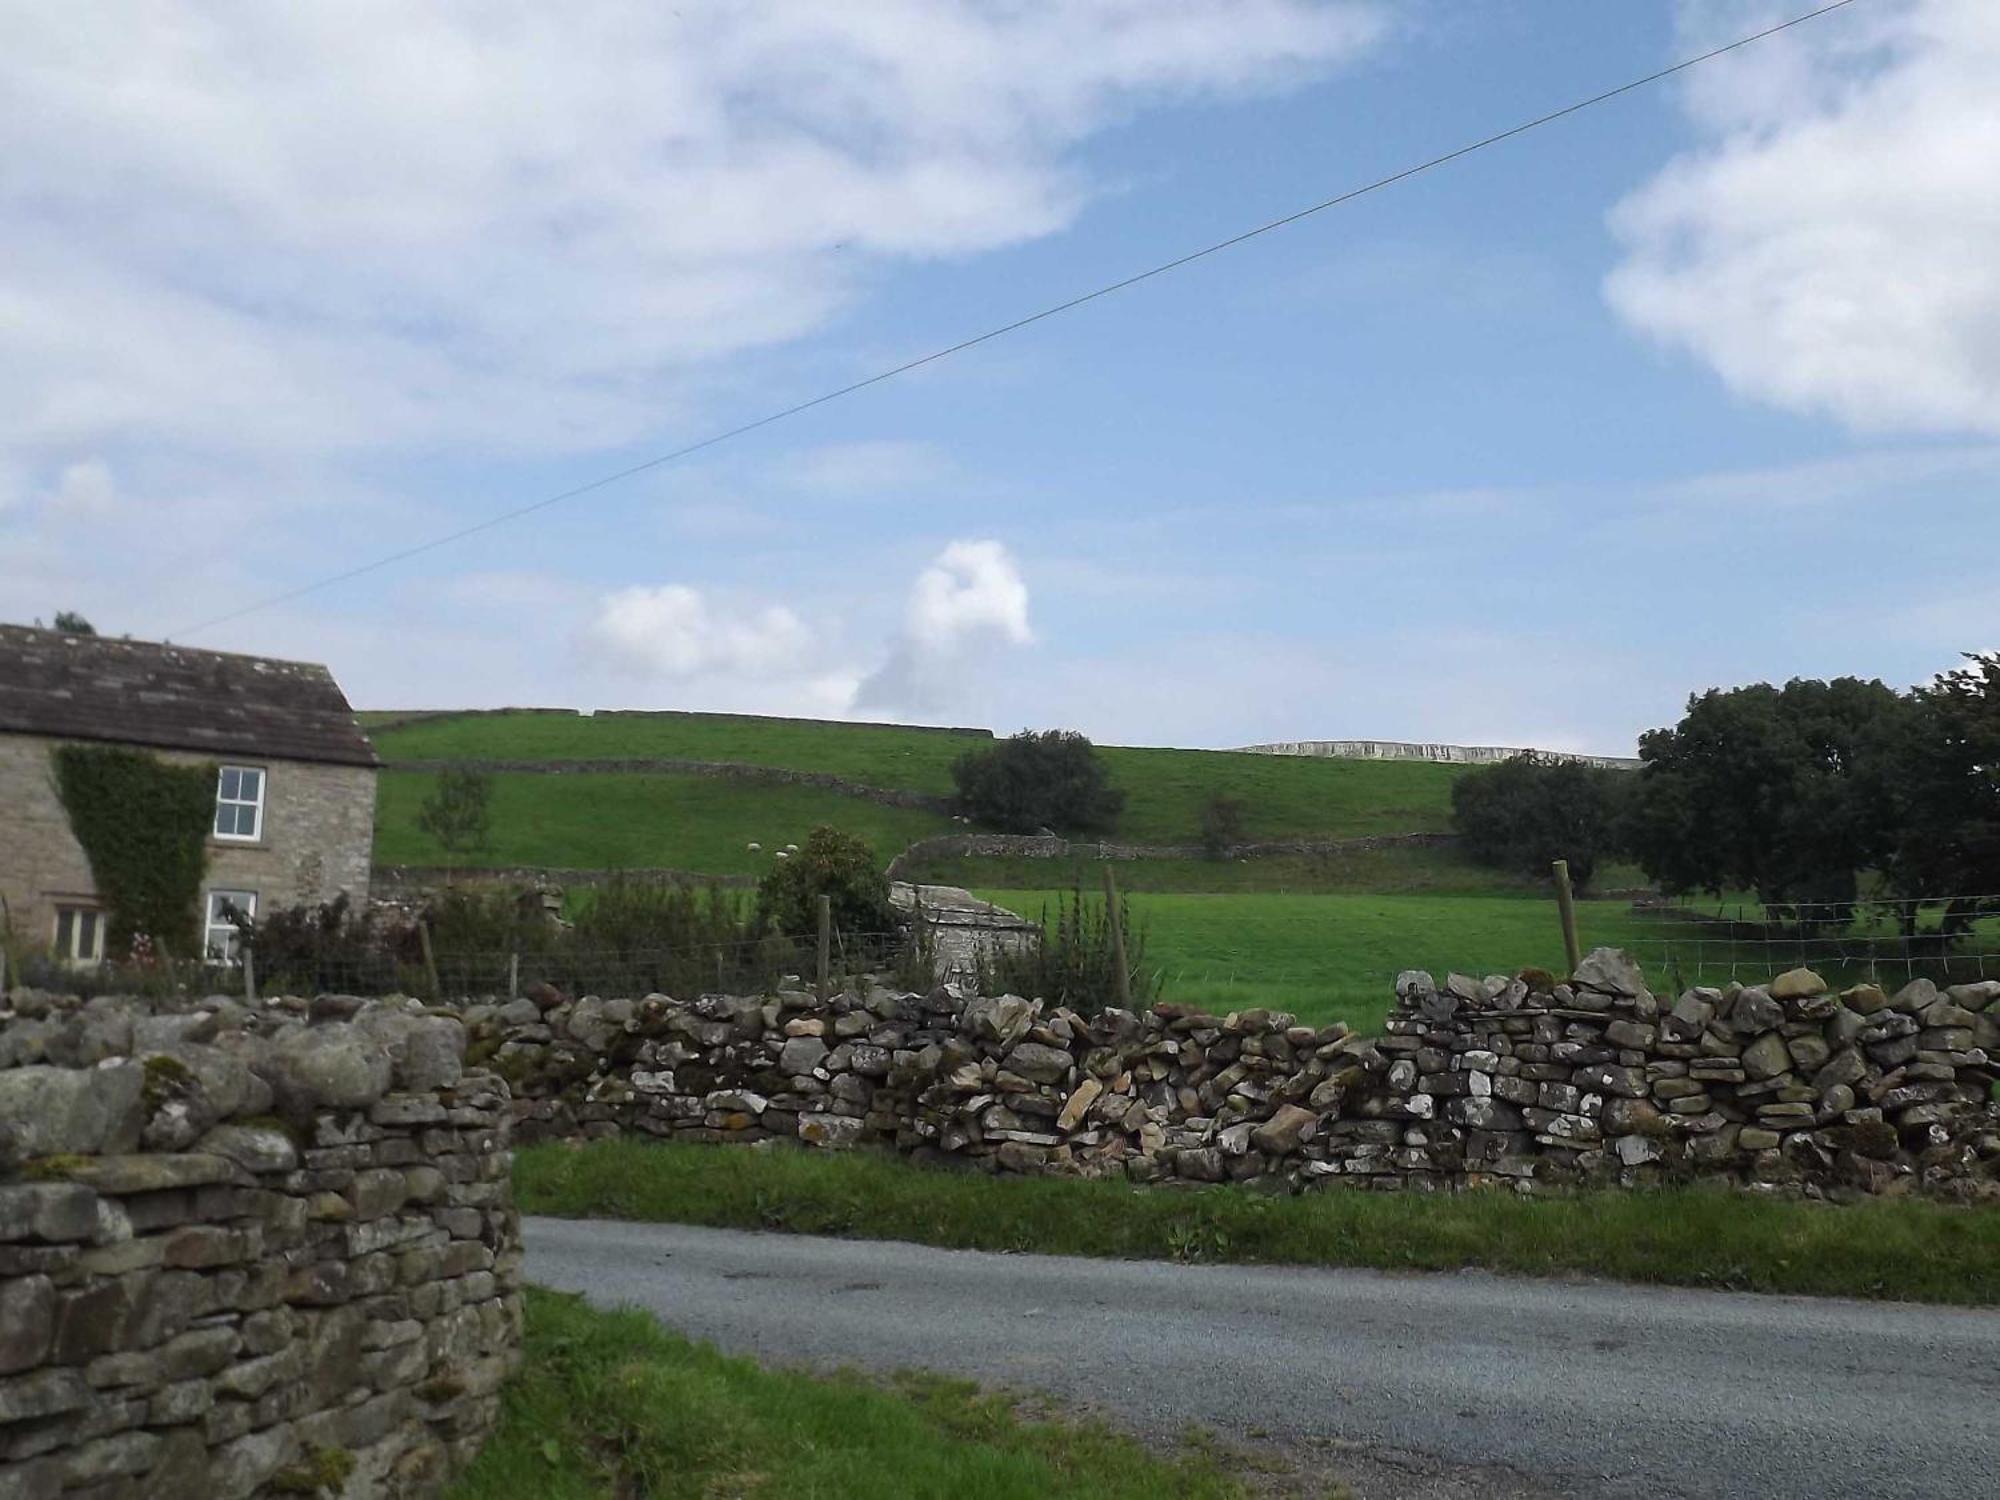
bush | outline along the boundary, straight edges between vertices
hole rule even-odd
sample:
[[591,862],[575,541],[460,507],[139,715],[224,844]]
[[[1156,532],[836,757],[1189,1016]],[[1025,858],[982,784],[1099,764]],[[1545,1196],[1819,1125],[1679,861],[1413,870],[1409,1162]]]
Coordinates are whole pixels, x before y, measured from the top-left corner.
[[815,937],[818,930],[818,897],[829,896],[833,925],[850,940],[858,936],[888,934],[896,925],[896,915],[890,903],[888,883],[868,845],[856,836],[828,826],[814,827],[800,851],[775,863],[758,886],[757,912],[760,924],[791,938]]
[[987,749],[968,751],[952,767],[960,811],[981,823],[1004,832],[1030,835],[1046,829],[1060,834],[1112,832],[1124,803],[1124,793],[1110,786],[1108,775],[1091,742],[1078,732],[1054,730],[1041,732],[1024,731]]
[[1242,800],[1218,793],[1211,796],[1204,805],[1201,816],[1201,840],[1205,855],[1211,859],[1223,859],[1230,849],[1245,841],[1246,805]]
[[[1042,937],[1040,943],[1021,950],[999,952],[982,959],[978,975],[978,992],[989,995],[1008,993],[1066,1006],[1088,1017],[1120,1003],[1116,957],[1106,901],[1087,901],[1079,889],[1060,899],[1053,925],[1045,908],[1041,915]],[[1162,976],[1145,963],[1145,931],[1133,927],[1128,906],[1120,899],[1119,918],[1125,937],[1126,968],[1132,1007],[1143,1008],[1159,998]]]
[[440,772],[432,791],[420,805],[416,818],[417,827],[431,837],[454,863],[464,854],[488,848],[490,828],[491,777],[476,769],[447,768]]
[[1469,856],[1481,864],[1546,877],[1554,860],[1567,860],[1575,886],[1587,887],[1601,858],[1617,852],[1622,803],[1632,779],[1630,774],[1528,753],[1464,773],[1452,784],[1453,820]]

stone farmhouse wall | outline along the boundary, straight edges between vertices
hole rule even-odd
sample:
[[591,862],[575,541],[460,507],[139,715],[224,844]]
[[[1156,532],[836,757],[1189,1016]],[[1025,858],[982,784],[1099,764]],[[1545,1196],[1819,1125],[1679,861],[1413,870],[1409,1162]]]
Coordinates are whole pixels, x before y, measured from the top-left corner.
[[[253,891],[262,911],[274,906],[329,902],[342,892],[364,905],[369,893],[376,783],[374,768],[234,755],[208,756],[162,748],[151,752],[167,763],[188,765],[216,759],[266,770],[266,796],[261,837],[254,842],[210,839],[203,890]],[[20,935],[33,946],[54,940],[56,906],[70,900],[95,903],[97,898],[87,857],[71,829],[55,785],[52,752],[64,741],[40,736],[0,733],[0,899]],[[195,948],[200,931],[181,935],[181,948]]]
[[475,1451],[497,1421],[499,1384],[517,1363],[521,1326],[519,1233],[510,1193],[510,1096],[497,1076],[462,1069],[463,1030],[456,1020],[363,1001],[288,1002],[253,1013],[220,998],[174,1010],[113,998],[78,1004],[22,991],[0,1007],[0,1495],[9,1500],[233,1500],[250,1495],[411,1496],[432,1494]]
[[1420,1189],[1509,1184],[1524,1192],[1577,1183],[1640,1184],[1697,1177],[1824,1194],[1923,1192],[2000,1199],[2000,1113],[1990,1101],[2000,1043],[2000,980],[1941,990],[1921,979],[1891,995],[1869,984],[1836,995],[1807,970],[1762,984],[1655,997],[1625,955],[1599,949],[1572,979],[1402,975],[1385,1036],[1372,1038],[1262,1010],[1217,1017],[1170,1004],[1088,1018],[1026,999],[869,991],[820,1001],[798,989],[767,997],[525,999],[466,1011],[474,1055],[510,1079],[522,1139],[628,1134],[717,1143],[793,1139],[822,1147],[874,1142],[926,1160],[1000,1171],[1121,1175],[1139,1181],[1243,1181]]

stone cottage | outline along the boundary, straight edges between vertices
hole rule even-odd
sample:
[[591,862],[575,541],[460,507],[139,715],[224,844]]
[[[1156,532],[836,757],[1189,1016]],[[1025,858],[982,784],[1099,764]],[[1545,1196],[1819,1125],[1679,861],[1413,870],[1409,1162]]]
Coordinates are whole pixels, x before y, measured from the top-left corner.
[[202,945],[215,958],[234,956],[233,911],[253,917],[274,906],[331,900],[342,892],[363,903],[368,893],[378,758],[336,682],[325,666],[0,624],[0,916],[26,946],[81,965],[105,959],[107,913],[57,790],[52,751],[65,742],[106,742],[147,750],[169,763],[215,763],[218,771],[200,913]]

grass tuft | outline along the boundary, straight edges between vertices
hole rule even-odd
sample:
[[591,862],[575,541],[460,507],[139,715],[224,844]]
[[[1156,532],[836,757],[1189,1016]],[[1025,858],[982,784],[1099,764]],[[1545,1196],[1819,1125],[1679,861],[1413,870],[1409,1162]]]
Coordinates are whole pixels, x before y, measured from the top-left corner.
[[569,1500],[624,1496],[818,1497],[822,1500],[1054,1500],[1054,1496],[1104,1500],[1247,1500],[1247,1492],[1209,1451],[1162,1457],[1103,1424],[1031,1414],[1011,1397],[931,1374],[904,1374],[886,1382],[847,1372],[824,1376],[761,1367],[669,1332],[643,1312],[597,1310],[571,1295],[528,1289],[525,1364],[505,1390],[501,1428],[449,1494],[449,1500]]

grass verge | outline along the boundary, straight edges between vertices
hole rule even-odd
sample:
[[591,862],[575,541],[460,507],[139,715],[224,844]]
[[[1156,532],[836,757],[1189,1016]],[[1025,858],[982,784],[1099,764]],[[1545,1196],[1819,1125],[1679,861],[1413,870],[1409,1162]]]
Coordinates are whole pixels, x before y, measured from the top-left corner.
[[1529,1199],[1498,1191],[1426,1195],[1330,1189],[1291,1198],[1225,1187],[1182,1191],[1056,1178],[1001,1178],[926,1170],[887,1156],[606,1141],[583,1146],[541,1145],[518,1152],[514,1174],[518,1200],[526,1212],[903,1240],[954,1248],[1131,1258],[1435,1270],[1481,1268],[1509,1274],[1590,1276],[1688,1287],[1980,1305],[2000,1304],[2000,1209],[1970,1209],[1917,1201],[1871,1202],[1838,1207],[1703,1187],[1585,1193]]
[[1248,1493],[1209,1451],[1162,1457],[1106,1426],[1029,1413],[1012,1399],[961,1381],[914,1372],[881,1382],[855,1373],[821,1376],[767,1369],[668,1332],[644,1312],[602,1312],[571,1296],[529,1288],[525,1365],[505,1391],[502,1424],[448,1500],[576,1500],[630,1496],[815,1497],[819,1500],[932,1500],[1041,1500],[1070,1496],[1102,1500],[1233,1500]]

